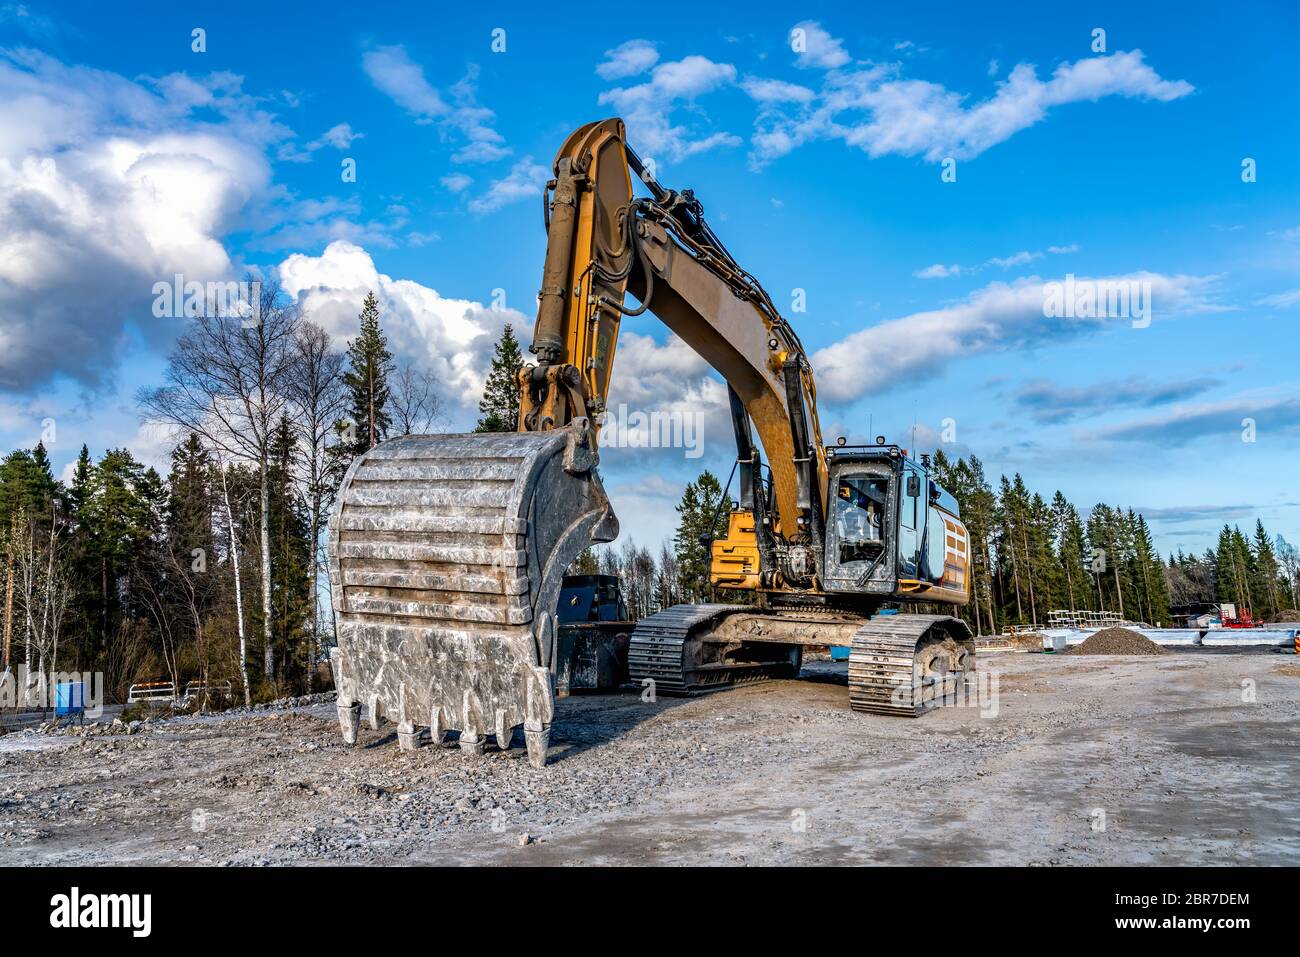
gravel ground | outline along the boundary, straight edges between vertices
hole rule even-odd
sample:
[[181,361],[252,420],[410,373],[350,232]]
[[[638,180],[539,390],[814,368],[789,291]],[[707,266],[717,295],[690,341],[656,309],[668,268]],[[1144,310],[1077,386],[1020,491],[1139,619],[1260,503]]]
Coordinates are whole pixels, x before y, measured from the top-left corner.
[[391,726],[363,733],[356,748],[340,743],[333,704],[314,702],[250,713],[177,718],[94,736],[17,733],[0,738],[0,864],[337,864],[342,863],[613,864],[1249,864],[1300,863],[1300,670],[1294,657],[1263,652],[1226,655],[1177,653],[1157,658],[1068,657],[1007,652],[981,655],[978,666],[998,692],[973,706],[943,709],[911,722],[849,713],[843,664],[810,663],[800,680],[756,684],[697,698],[644,703],[634,694],[577,696],[559,701],[550,765],[539,773],[527,765],[518,735],[513,750],[469,760],[453,747],[398,751]]

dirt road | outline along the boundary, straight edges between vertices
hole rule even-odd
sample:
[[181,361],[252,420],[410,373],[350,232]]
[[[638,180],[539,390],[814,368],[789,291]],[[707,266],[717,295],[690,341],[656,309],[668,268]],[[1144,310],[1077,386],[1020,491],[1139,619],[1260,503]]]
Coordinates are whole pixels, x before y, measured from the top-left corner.
[[1069,657],[1005,653],[980,656],[980,668],[997,682],[979,706],[938,710],[915,722],[849,713],[842,666],[809,666],[801,680],[758,684],[693,699],[644,703],[634,694],[571,698],[560,701],[549,766],[531,770],[520,748],[471,761],[454,748],[399,752],[390,725],[351,748],[340,743],[332,705],[257,715],[173,719],[137,734],[81,738],[19,734],[0,738],[0,864],[195,863],[734,864],[1300,864],[1300,666],[1291,655],[1180,653],[1155,658]]

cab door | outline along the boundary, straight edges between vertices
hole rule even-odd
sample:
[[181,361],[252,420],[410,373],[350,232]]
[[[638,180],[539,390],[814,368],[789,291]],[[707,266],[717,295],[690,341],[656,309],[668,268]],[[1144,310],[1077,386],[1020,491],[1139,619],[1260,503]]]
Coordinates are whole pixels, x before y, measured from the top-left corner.
[[920,553],[924,528],[926,503],[923,497],[923,484],[921,472],[909,462],[904,464],[900,476],[898,502],[898,548],[897,555],[899,579],[918,579]]

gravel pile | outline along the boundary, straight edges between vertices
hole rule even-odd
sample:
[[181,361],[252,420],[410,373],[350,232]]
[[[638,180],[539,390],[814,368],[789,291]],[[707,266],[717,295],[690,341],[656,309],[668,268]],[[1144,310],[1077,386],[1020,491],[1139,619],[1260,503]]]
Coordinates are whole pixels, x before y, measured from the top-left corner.
[[228,709],[222,713],[229,715],[241,715],[293,709],[334,702],[337,696],[335,691],[331,691],[309,695],[280,698],[272,701],[255,704],[250,707],[239,706]]
[[123,735],[130,735],[150,730],[154,722],[148,719],[124,722],[118,717],[109,722],[94,720],[80,723],[73,719],[64,718],[45,722],[35,727],[13,732],[18,737],[30,737],[40,735],[53,735],[65,737],[93,737]]
[[1096,632],[1081,643],[1067,650],[1065,654],[1096,655],[1160,655],[1169,654],[1168,650],[1135,631],[1120,627],[1111,627]]

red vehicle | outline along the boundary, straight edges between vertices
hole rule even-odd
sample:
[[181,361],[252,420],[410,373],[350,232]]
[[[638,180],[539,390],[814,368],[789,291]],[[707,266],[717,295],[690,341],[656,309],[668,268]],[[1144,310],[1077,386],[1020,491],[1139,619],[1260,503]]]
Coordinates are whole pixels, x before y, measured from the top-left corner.
[[1248,610],[1243,609],[1239,616],[1235,617],[1230,617],[1226,615],[1221,616],[1221,623],[1222,627],[1232,629],[1243,629],[1264,627],[1265,622],[1254,618]]

